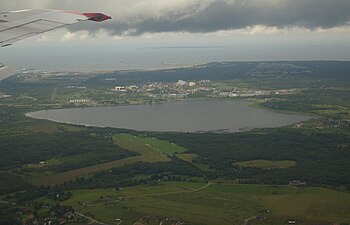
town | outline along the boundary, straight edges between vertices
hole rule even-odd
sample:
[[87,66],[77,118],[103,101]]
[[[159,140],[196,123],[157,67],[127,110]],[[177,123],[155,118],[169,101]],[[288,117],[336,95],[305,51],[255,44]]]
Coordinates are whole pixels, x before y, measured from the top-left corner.
[[[171,82],[167,83],[163,82],[156,82],[139,85],[116,86],[102,90],[95,90],[95,93],[100,95],[97,100],[93,95],[88,96],[91,98],[75,98],[69,99],[66,103],[77,106],[82,105],[95,106],[121,104],[137,104],[154,103],[172,100],[176,100],[194,98],[210,98],[233,99],[252,99],[265,97],[265,101],[274,96],[281,95],[295,94],[300,92],[300,89],[270,90],[262,90],[243,87],[237,87],[234,83],[220,82],[213,82],[209,80],[189,81],[179,80],[176,82]],[[84,86],[69,86],[68,88],[79,90],[89,93],[88,88]],[[103,94],[104,98],[100,98],[101,94]]]

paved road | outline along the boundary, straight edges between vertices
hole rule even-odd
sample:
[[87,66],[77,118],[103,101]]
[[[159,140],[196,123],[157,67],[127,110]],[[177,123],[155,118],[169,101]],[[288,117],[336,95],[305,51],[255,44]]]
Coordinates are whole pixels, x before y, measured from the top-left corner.
[[244,218],[244,222],[243,225],[248,225],[249,221],[256,219],[257,216],[255,216],[245,219]]
[[210,186],[212,184],[209,182],[204,186],[194,190],[193,192],[197,192],[202,190]]
[[96,220],[81,213],[77,212],[75,212],[75,214],[86,219],[90,220],[90,223],[88,224],[96,224],[105,225],[109,225],[105,223],[103,223],[101,222]]

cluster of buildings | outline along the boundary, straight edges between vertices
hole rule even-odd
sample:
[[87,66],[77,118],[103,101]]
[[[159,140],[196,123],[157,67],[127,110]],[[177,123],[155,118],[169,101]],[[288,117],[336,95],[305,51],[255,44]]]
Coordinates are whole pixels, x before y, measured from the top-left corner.
[[82,73],[72,72],[52,72],[40,70],[39,69],[23,68],[21,72],[21,74],[28,76],[29,75],[33,78],[37,77],[38,78],[42,78],[54,76],[75,76],[80,74]]
[[248,90],[244,90],[246,91],[241,91],[223,92],[219,92],[219,96],[224,97],[232,97],[230,98],[237,97],[253,97],[266,95],[270,95],[272,93],[268,91],[260,91]]
[[153,218],[150,216],[143,216],[141,219],[139,224],[141,225],[145,225],[151,223],[155,221],[157,221],[157,223],[162,224],[180,225],[186,224],[179,219],[177,218],[163,218],[161,217],[157,218]]
[[117,92],[125,92],[129,91],[133,92],[138,90],[140,88],[136,85],[132,85],[128,86],[115,86],[113,90]]
[[84,103],[88,103],[91,101],[88,99],[73,99],[69,100],[69,103],[73,104],[76,103],[80,104]]
[[252,97],[273,95],[288,94],[292,94],[297,92],[298,90],[294,89],[282,90],[269,91],[263,90],[255,90],[244,88],[233,87],[231,91],[222,91],[218,90],[212,85],[210,80],[203,80],[195,82],[193,81],[178,80],[177,82],[168,83],[164,82],[155,82],[142,85],[116,86],[112,90],[116,92],[127,93],[137,93],[146,94],[153,98],[160,97],[177,97],[181,98],[190,95],[198,95],[208,97],[234,98],[241,97]]
[[194,82],[187,82],[183,80],[178,80],[178,82],[174,85],[179,86],[187,86],[191,87],[196,86],[196,83]]
[[158,90],[165,91],[178,91],[186,87],[192,87],[196,86],[196,82],[187,82],[183,80],[179,80],[175,83],[168,83],[156,82],[139,86],[135,85],[123,86],[115,86],[112,91],[121,92],[147,92],[160,91]]
[[[77,219],[74,210],[70,207],[62,206],[56,205],[58,206],[47,206],[43,205],[42,208],[44,208],[48,210],[49,211],[48,215],[47,215],[40,219],[35,216],[32,213],[27,216],[25,224],[28,225],[46,225],[67,224],[73,224]],[[37,213],[34,214],[37,215]]]
[[189,81],[179,80],[178,81],[174,83],[156,82],[146,84],[139,86],[135,85],[123,86],[115,86],[112,91],[121,92],[152,92],[157,90],[168,91],[180,91],[187,88],[191,87],[192,88],[201,84],[210,83],[210,81],[208,80],[204,80],[200,81],[197,83],[193,81]]

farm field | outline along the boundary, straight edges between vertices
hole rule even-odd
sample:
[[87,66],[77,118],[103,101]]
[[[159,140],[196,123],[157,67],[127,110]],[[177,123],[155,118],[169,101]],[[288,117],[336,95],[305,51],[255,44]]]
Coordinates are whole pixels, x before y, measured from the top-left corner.
[[128,164],[137,163],[135,162],[141,161],[142,158],[139,156],[135,156],[137,157],[132,157],[124,159],[114,161],[100,164],[83,168],[67,171],[65,172],[46,175],[41,174],[37,177],[29,178],[29,182],[36,186],[47,185],[53,185],[62,183],[66,181],[72,180],[76,178],[89,175],[101,171],[110,169],[124,166]]
[[[131,147],[130,146],[131,142],[135,145],[144,146],[141,148],[148,150],[148,148],[152,148],[151,149],[165,154],[170,155],[177,153],[182,153],[186,151],[186,149],[173,143],[166,141],[150,137],[139,137],[129,134],[119,134],[112,137],[115,142],[115,143],[121,146]],[[129,145],[125,144],[129,142]],[[134,150],[137,151],[139,150]]]
[[248,167],[264,169],[284,169],[292,167],[296,165],[296,162],[294,161],[285,160],[281,161],[277,161],[261,160],[253,160],[251,161],[237,162],[233,164],[235,164],[241,167]]
[[[176,218],[188,224],[242,224],[245,219],[261,215],[267,218],[261,221],[251,220],[250,224],[266,224],[277,223],[282,224],[289,219],[297,220],[299,224],[340,223],[350,223],[350,217],[348,213],[350,209],[350,194],[321,188],[298,188],[286,186],[252,185],[238,185],[214,183],[210,184],[191,182],[168,182],[153,186],[140,186],[127,188],[117,191],[111,189],[80,190],[73,191],[73,198],[62,203],[75,207],[77,211],[105,223],[116,224],[115,219],[121,219],[124,224],[134,224],[138,221],[142,223],[142,218],[146,217],[150,218],[149,224],[158,224],[156,218]],[[81,207],[82,202],[86,202],[86,207]]]
[[[97,165],[81,168],[59,173],[33,174],[34,176],[28,178],[29,182],[36,186],[45,185],[53,185],[62,183],[65,181],[72,180],[78,177],[86,176],[101,171],[120,167],[138,162],[151,162],[170,161],[169,155],[173,152],[178,152],[185,151],[185,149],[179,146],[172,144],[168,142],[152,138],[144,138],[138,137],[128,134],[118,134],[113,137],[114,144],[118,145],[123,148],[136,153],[140,154],[139,156],[131,157],[110,162],[98,164]],[[51,165],[55,163],[55,159],[49,161]],[[67,159],[73,161],[74,157],[71,157]],[[83,155],[78,155],[83,157]]]
[[113,136],[113,139],[114,143],[125,149],[141,154],[143,163],[144,162],[153,162],[166,161],[170,161],[170,158],[168,158],[167,154],[164,153],[158,150],[151,146],[144,143],[144,142],[140,141],[140,138],[127,134],[120,134],[122,135],[117,135]]

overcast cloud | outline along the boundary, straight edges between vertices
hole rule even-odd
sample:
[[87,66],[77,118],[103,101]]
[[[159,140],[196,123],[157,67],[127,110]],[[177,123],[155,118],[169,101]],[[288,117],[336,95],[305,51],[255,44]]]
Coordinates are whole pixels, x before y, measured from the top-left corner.
[[113,20],[108,22],[96,25],[97,24],[88,23],[76,25],[70,28],[73,30],[83,30],[96,31],[97,29],[104,28],[114,35],[140,35],[146,33],[175,32],[204,33],[228,30],[243,29],[260,25],[268,27],[287,28],[291,28],[298,27],[312,30],[320,28],[327,29],[341,27],[350,25],[350,0],[112,0],[22,0],[0,0],[2,10],[16,10],[25,8],[48,9],[65,9],[83,11],[99,11],[112,15]]

